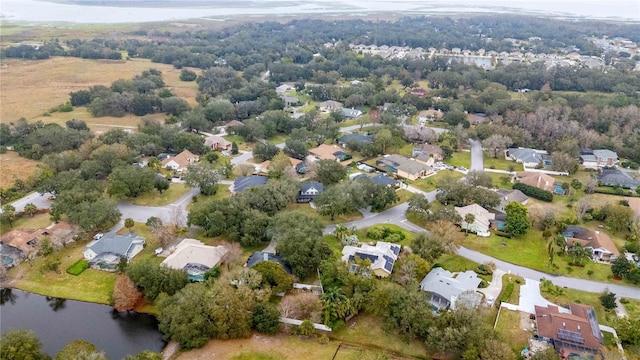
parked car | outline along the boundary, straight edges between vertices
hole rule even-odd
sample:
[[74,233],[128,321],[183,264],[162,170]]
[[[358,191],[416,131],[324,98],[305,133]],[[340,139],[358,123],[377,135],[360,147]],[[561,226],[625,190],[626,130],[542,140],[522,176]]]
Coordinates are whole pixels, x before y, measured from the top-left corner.
[[104,237],[104,233],[99,233],[95,235],[94,235],[93,239],[95,240],[99,240]]

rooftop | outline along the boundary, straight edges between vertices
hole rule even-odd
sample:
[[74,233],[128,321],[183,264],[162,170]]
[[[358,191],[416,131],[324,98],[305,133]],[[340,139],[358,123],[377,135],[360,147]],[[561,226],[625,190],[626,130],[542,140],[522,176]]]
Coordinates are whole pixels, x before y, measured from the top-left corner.
[[235,179],[233,186],[233,193],[238,193],[250,188],[264,185],[268,182],[268,177],[264,176],[256,175],[250,176],[241,176]]
[[184,269],[189,265],[201,265],[209,269],[219,264],[228,251],[225,246],[208,246],[195,239],[184,239],[173,249],[171,253],[161,264],[166,267],[174,269]]

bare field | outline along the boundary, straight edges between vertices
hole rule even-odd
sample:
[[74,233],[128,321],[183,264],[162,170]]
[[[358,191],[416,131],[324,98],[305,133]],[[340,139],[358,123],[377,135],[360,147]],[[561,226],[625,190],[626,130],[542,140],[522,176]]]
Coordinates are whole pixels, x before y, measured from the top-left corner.
[[[147,59],[134,59],[126,61],[100,60],[92,60],[67,57],[56,57],[50,59],[33,61],[10,59],[4,60],[0,72],[0,119],[4,122],[14,121],[22,117],[32,120],[38,119],[48,122],[63,122],[74,117],[74,113],[67,113],[55,114],[51,117],[41,116],[52,108],[68,101],[70,92],[88,88],[94,85],[103,85],[108,86],[117,79],[129,79],[147,69],[154,68],[162,71],[164,80],[168,87],[178,96],[194,105],[198,85],[194,82],[183,82],[179,80],[180,70],[176,69],[170,65],[154,63]],[[129,116],[121,118],[99,118],[91,119],[86,109],[76,109],[84,118],[75,116],[88,122],[110,124],[109,120],[120,119],[125,119]]]
[[26,180],[34,171],[38,162],[33,160],[28,159],[21,157],[15,152],[11,151],[8,151],[4,154],[0,154],[0,188],[6,188],[11,186],[18,179]]

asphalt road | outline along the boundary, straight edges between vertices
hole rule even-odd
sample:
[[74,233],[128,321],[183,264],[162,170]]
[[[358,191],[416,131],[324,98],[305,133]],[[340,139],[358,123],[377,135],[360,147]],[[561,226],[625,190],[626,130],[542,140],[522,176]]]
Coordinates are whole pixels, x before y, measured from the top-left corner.
[[34,192],[20,199],[10,203],[15,208],[17,212],[23,211],[25,206],[31,202],[39,208],[50,208],[52,203],[48,199],[51,195],[50,193],[46,193],[41,196],[38,192]]
[[481,142],[477,140],[470,139],[469,141],[471,146],[471,163],[470,170],[478,170],[482,171],[484,169],[483,162],[483,154]]

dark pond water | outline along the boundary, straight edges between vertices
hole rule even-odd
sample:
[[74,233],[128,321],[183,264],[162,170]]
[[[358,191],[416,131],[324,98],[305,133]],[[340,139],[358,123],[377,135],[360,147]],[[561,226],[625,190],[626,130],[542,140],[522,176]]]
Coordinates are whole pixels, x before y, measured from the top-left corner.
[[4,289],[0,291],[0,332],[3,333],[11,329],[25,329],[35,332],[43,344],[43,350],[52,357],[69,342],[78,339],[87,341],[95,345],[99,350],[104,351],[110,360],[119,360],[130,354],[135,354],[147,349],[153,351],[160,352],[165,344],[158,329],[157,320],[151,315],[132,313],[117,313],[109,306],[70,300],[47,297],[16,290]]

